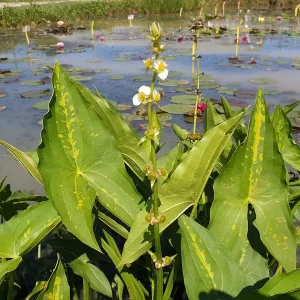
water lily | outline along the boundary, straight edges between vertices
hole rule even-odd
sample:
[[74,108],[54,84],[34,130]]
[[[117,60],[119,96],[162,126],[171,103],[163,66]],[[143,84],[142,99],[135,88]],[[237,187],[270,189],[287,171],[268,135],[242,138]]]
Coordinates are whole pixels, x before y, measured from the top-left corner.
[[197,106],[197,110],[201,112],[204,112],[206,109],[206,103],[204,102],[200,102]]
[[158,59],[154,61],[153,66],[158,75],[159,78],[163,80],[165,80],[167,78],[168,74],[167,66],[166,62],[162,59]]
[[62,42],[58,42],[56,45],[58,50],[63,50],[64,48],[64,43]]
[[144,85],[140,87],[137,94],[133,97],[133,103],[136,107],[137,106],[144,102],[149,98],[150,94],[150,87]]

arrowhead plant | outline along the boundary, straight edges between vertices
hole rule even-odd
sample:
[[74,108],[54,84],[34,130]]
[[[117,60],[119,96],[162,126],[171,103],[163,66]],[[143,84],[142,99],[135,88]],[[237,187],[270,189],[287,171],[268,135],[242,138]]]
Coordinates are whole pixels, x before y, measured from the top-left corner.
[[198,109],[204,115],[204,128],[197,130],[196,117],[192,133],[175,125],[174,130],[179,139],[175,147],[161,156],[161,138],[163,129],[155,108],[160,105],[161,96],[156,86],[157,80],[166,80],[169,74],[168,67],[163,55],[166,48],[162,43],[164,35],[160,24],[152,23],[149,35],[153,56],[144,60],[144,69],[153,73],[151,82],[140,87],[132,99],[134,105],[147,111],[148,124],[142,137],[126,122],[112,103],[99,93],[94,93],[69,76],[59,62],[54,65],[52,77],[53,92],[44,118],[40,144],[34,157],[3,141],[0,142],[44,188],[46,196],[13,193],[4,178],[0,182],[0,299],[122,299],[146,300],[189,299],[193,300],[224,299],[298,299],[300,292],[300,272],[296,265],[299,230],[293,225],[299,215],[300,193],[298,182],[290,182],[287,169],[293,168],[299,171],[299,148],[294,140],[288,114],[296,105],[285,107],[277,106],[271,117],[265,101],[262,87],[258,90],[249,123],[244,120],[246,109],[236,110],[223,98],[221,104],[225,113],[221,115],[210,101],[199,103],[200,73],[198,69],[198,88],[196,92],[195,115]]

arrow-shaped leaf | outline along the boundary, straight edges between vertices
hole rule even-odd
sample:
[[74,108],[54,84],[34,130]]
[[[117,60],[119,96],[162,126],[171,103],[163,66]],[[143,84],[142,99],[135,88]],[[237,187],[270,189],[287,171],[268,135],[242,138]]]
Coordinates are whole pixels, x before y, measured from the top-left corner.
[[49,111],[44,118],[44,128],[42,132],[42,143],[38,148],[39,162],[39,170],[44,180],[47,196],[56,208],[68,230],[92,248],[99,250],[93,231],[92,208],[97,194],[101,203],[124,223],[131,225],[139,211],[138,204],[141,200],[141,196],[137,191],[126,171],[122,157],[116,145],[114,138],[98,116],[94,109],[87,100],[84,93],[85,89],[68,76],[61,66],[57,63],[52,77],[54,90],[53,96],[49,106]]
[[214,183],[215,197],[211,211],[211,218],[209,229],[214,235],[218,237],[223,245],[232,252],[233,255],[238,261],[241,257],[241,251],[246,240],[248,227],[247,215],[249,202],[254,208],[256,213],[255,225],[259,230],[262,241],[275,258],[280,262],[288,272],[296,268],[296,247],[295,236],[292,224],[292,218],[287,199],[288,195],[285,166],[282,157],[279,153],[274,130],[268,112],[264,98],[262,88],[257,93],[256,103],[251,116],[248,136],[244,143],[239,147]]

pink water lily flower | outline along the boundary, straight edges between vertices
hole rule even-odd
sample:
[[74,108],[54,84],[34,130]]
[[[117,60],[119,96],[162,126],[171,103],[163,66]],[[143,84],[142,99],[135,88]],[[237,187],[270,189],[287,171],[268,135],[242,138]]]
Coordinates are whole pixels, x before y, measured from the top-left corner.
[[63,50],[64,48],[64,43],[62,42],[58,42],[56,45],[58,50]]
[[204,112],[206,109],[206,103],[204,102],[200,102],[197,106],[197,110],[201,112]]

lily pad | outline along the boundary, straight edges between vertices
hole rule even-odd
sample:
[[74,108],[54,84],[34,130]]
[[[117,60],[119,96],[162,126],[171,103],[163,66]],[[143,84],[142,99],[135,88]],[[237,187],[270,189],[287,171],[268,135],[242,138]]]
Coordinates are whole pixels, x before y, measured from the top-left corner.
[[118,76],[110,76],[109,79],[112,80],[119,80],[124,79],[124,76],[120,76],[122,75]]
[[20,97],[21,96],[23,98],[39,98],[46,97],[51,95],[51,90],[49,89],[44,89],[46,90],[41,90],[29,91],[21,93]]
[[46,101],[42,101],[38,102],[32,106],[34,108],[40,110],[48,110],[49,102],[47,99]]
[[88,76],[73,76],[71,77],[77,81],[91,81],[93,78],[94,77]]
[[213,81],[205,81],[201,82],[200,80],[200,90],[215,89],[220,87],[221,85]]
[[168,56],[164,56],[164,58],[166,61],[175,60],[176,58],[176,56],[172,55],[166,55]]
[[29,80],[21,82],[20,83],[21,85],[30,86],[43,85],[44,83],[43,81],[39,80]]
[[187,80],[166,80],[164,81],[159,81],[158,84],[164,86],[174,86],[185,85],[189,84],[189,81]]
[[228,85],[233,86],[239,86],[242,84],[239,82],[229,82]]
[[168,76],[168,78],[172,78],[179,77],[183,75],[183,73],[178,71],[169,71]]
[[276,64],[283,65],[289,64],[289,62],[284,60],[279,59],[275,61]]
[[260,78],[252,79],[251,82],[259,84],[275,84],[276,82],[275,80],[271,78],[266,78],[262,77]]
[[138,82],[151,82],[152,80],[152,76],[139,76],[141,77],[136,77],[132,78],[133,81]]
[[101,73],[104,74],[112,72],[111,71],[111,69],[100,69],[96,70],[93,70],[97,73]]
[[178,95],[171,97],[171,101],[172,103],[181,104],[194,104],[196,100],[196,95]]
[[116,107],[119,111],[122,111],[127,110],[132,108],[132,105],[130,105],[119,103],[121,104],[117,104]]
[[6,96],[8,94],[4,92],[0,92],[0,98],[2,98]]
[[118,57],[120,58],[116,58],[113,60],[118,61],[130,61],[131,59],[127,57]]
[[192,105],[176,104],[168,104],[170,105],[160,106],[160,108],[161,110],[171,114],[183,114],[188,112],[192,110],[193,108],[193,106]]

